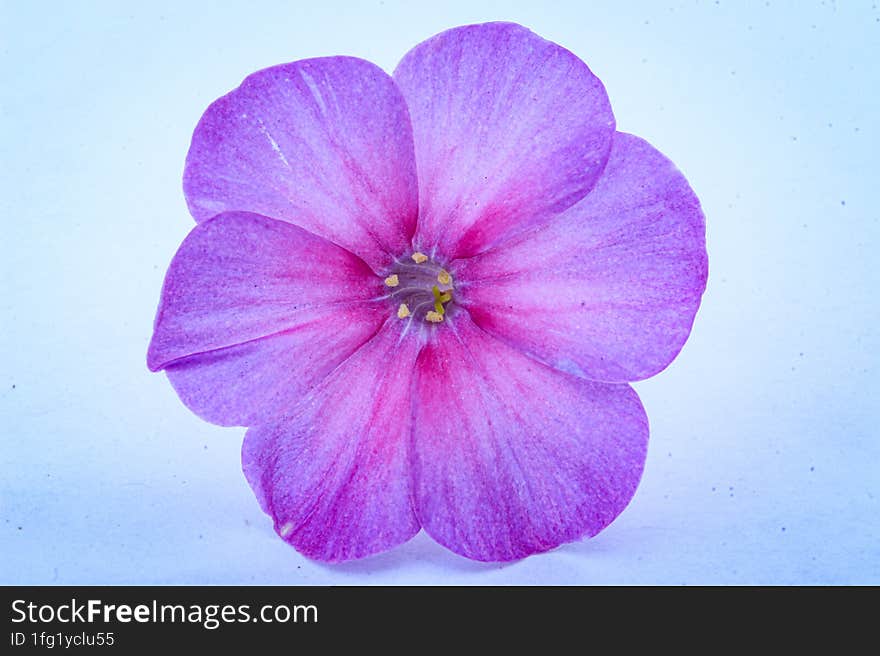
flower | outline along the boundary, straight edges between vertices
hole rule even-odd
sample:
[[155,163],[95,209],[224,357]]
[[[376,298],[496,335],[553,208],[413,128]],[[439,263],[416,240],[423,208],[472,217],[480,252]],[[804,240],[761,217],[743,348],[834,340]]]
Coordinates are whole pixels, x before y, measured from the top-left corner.
[[464,557],[507,562],[600,532],[622,511],[634,495],[646,457],[648,423],[638,396],[628,383],[655,375],[669,364],[687,340],[706,282],[705,227],[698,200],[676,167],[643,139],[617,131],[603,84],[572,53],[513,23],[491,23],[454,28],[414,47],[390,76],[369,62],[348,57],[309,59],[261,70],[209,107],[196,127],[183,176],[186,200],[196,222],[168,269],[147,358],[150,370],[164,370],[182,401],[197,415],[217,424],[249,426],[242,449],[243,471],[279,535],[306,556],[330,562],[358,558],[400,545],[421,530]]

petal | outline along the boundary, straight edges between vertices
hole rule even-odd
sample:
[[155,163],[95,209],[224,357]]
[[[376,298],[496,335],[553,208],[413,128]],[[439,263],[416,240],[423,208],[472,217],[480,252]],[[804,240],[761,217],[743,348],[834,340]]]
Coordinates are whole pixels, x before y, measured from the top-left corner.
[[411,127],[404,99],[391,78],[374,64],[356,58],[334,57],[299,61],[262,70],[246,78],[240,87],[210,105],[196,128],[186,163],[184,187],[191,214],[200,222],[226,210],[246,210],[289,221],[347,248],[378,269],[388,265],[387,253],[398,254],[406,250],[414,233],[417,214],[417,186]]
[[316,383],[377,331],[389,313],[384,304],[369,301],[383,293],[381,281],[362,260],[336,245],[288,223],[253,214],[231,212],[197,225],[187,236],[168,269],[148,355],[148,365],[153,371],[165,368],[182,401],[202,418],[224,425],[249,425],[288,409],[312,385]]
[[490,23],[457,28],[444,32],[416,46],[403,59],[393,74],[407,101],[412,119],[419,179],[420,218],[416,243],[426,252],[436,247],[449,258],[476,254],[512,232],[541,222],[570,206],[591,190],[605,163],[614,130],[614,118],[603,85],[574,54],[512,23]]
[[698,201],[684,177],[669,160],[643,140],[628,134],[617,133],[606,170],[595,189],[582,201],[557,218],[529,234],[521,235],[474,259],[457,263],[455,269],[460,285],[468,285],[459,297],[478,325],[507,342],[556,367],[597,381],[620,382],[644,379],[664,369],[680,351],[689,334],[706,285],[707,265],[704,218]]
[[420,529],[412,509],[408,449],[411,426],[411,389],[414,362],[420,345],[414,337],[401,338],[401,323],[391,319],[379,333],[305,396],[293,412],[274,424],[249,429],[242,449],[243,469],[263,509],[272,517],[279,535],[308,557],[325,561],[341,561],[367,556],[406,542]]
[[628,385],[610,385],[583,380],[544,366],[483,332],[464,313],[456,315],[453,332],[427,345],[419,357],[416,390],[418,402],[415,418],[413,458],[416,510],[421,524],[434,539],[457,553],[482,561],[508,561],[553,548],[562,543],[598,533],[624,509],[635,492],[645,461],[648,432],[647,420],[638,397]]

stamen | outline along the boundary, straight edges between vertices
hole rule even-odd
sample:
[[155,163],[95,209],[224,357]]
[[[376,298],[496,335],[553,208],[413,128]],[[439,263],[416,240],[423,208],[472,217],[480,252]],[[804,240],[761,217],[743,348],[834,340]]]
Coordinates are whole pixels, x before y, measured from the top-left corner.
[[417,318],[421,321],[437,324],[443,322],[446,316],[454,315],[452,275],[430,256],[420,251],[416,251],[399,259],[395,258],[384,280],[385,287],[392,288],[384,297],[392,302],[391,312],[396,314],[400,320],[409,318],[407,329],[411,324],[411,319]]

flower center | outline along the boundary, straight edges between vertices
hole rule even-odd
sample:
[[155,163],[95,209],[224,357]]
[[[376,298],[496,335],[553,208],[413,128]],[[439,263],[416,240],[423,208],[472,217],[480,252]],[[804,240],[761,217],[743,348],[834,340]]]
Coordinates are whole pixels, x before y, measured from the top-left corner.
[[443,321],[452,300],[453,281],[449,272],[422,252],[415,252],[410,257],[394,262],[384,282],[390,293],[389,297],[395,305],[398,319],[416,319],[437,324]]

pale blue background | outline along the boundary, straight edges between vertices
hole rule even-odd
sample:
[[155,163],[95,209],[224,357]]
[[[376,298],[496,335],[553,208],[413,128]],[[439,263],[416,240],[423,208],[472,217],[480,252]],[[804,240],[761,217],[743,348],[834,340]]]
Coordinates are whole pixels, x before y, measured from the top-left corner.
[[[0,583],[688,583],[880,583],[880,447],[878,443],[878,223],[880,80],[880,12],[872,2],[429,2],[62,3],[21,1],[0,4],[0,185],[2,324],[0,339]],[[645,477],[630,507],[600,537],[506,566],[480,564],[452,555],[422,535],[392,552],[340,567],[308,562],[276,537],[240,473],[239,448],[244,430],[209,426],[184,409],[163,375],[147,373],[144,358],[165,267],[191,225],[179,181],[192,130],[205,107],[260,67],[307,57],[340,53],[365,57],[390,71],[410,46],[447,27],[491,19],[515,20],[576,52],[606,84],[620,128],[647,138],[680,166],[701,198],[708,221],[710,284],[689,343],[667,372],[637,385],[651,420],[652,435]]]

